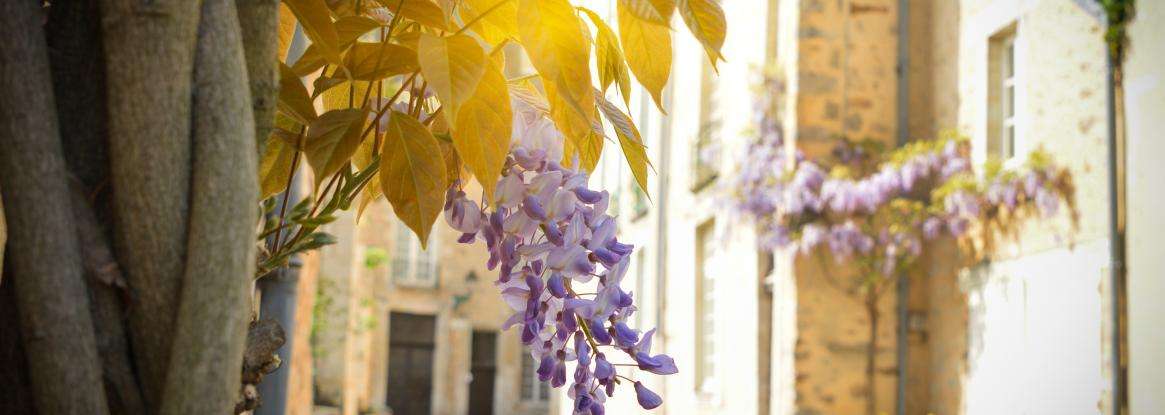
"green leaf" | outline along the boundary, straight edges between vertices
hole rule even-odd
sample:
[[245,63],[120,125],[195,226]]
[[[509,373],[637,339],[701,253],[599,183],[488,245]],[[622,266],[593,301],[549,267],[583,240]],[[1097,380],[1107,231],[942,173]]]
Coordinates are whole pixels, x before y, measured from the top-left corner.
[[331,18],[331,12],[323,0],[282,0],[288,6],[296,17],[304,31],[305,35],[311,40],[312,44],[318,46],[320,54],[329,62],[338,65],[342,63],[340,54],[339,39],[336,29]]
[[642,19],[631,11],[626,0],[620,0],[617,4],[619,32],[628,65],[638,81],[652,96],[659,110],[665,113],[662,102],[662,92],[668,81],[672,59],[672,50],[670,30],[666,27]]
[[646,153],[646,149],[639,132],[630,117],[600,94],[596,93],[596,100],[598,107],[605,117],[612,125],[617,135],[626,160],[635,180],[644,194],[648,194],[647,179],[648,169],[650,162]]
[[472,96],[485,69],[485,55],[477,41],[466,35],[456,35],[445,37],[425,33],[420,36],[418,44],[418,58],[422,74],[442,103],[447,120],[455,123],[460,105]]
[[360,109],[340,109],[330,111],[322,115],[309,126],[305,148],[308,163],[315,173],[316,187],[326,178],[339,171],[342,167],[346,166],[362,140],[362,134],[368,112]]
[[718,60],[724,59],[720,51],[725,40],[727,24],[724,13],[715,0],[678,0],[677,6],[685,23],[696,38],[702,43],[714,69]]
[[411,116],[393,111],[385,136],[381,157],[380,181],[384,192],[398,218],[416,234],[424,248],[433,224],[442,209],[447,182],[445,164],[438,141],[425,126]]
[[497,66],[491,61],[487,61],[485,72],[471,97],[467,100],[459,114],[453,130],[453,145],[460,156],[486,192],[487,199],[493,204],[493,191],[504,165],[510,144],[513,119],[506,79]]

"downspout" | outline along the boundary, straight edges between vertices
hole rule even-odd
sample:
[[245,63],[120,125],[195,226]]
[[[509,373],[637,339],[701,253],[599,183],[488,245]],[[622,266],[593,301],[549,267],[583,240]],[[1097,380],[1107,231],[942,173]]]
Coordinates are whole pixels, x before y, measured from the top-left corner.
[[[897,146],[904,146],[909,140],[908,122],[909,96],[909,0],[898,0],[898,26],[897,91]],[[909,344],[908,334],[910,279],[908,274],[904,273],[898,276],[896,289],[897,317],[896,350],[897,358],[896,415],[906,415],[907,364]]]
[[[668,334],[665,328],[663,315],[666,309],[666,287],[668,240],[667,228],[668,224],[667,215],[668,210],[671,139],[671,133],[672,129],[670,120],[666,115],[662,115],[660,131],[660,152],[659,187],[657,217],[656,242],[657,249],[656,258],[656,329],[660,335],[660,343],[666,348]],[[669,83],[664,92],[664,98],[666,102],[670,102],[672,94],[672,83]],[[666,380],[661,383],[660,393],[666,396]],[[667,409],[664,405],[661,413],[666,413]]]
[[[255,411],[255,415],[281,415],[287,413],[288,390],[291,368],[297,298],[297,287],[299,279],[299,273],[303,263],[301,255],[292,255],[287,266],[281,267],[261,278],[257,284],[261,294],[259,318],[276,320],[285,331],[285,343],[275,352],[280,360],[280,368],[269,374],[258,385],[259,395],[262,403]],[[280,196],[296,202],[303,197],[306,172],[301,165],[288,189]],[[288,52],[287,63],[292,63],[300,57],[307,48],[307,40],[301,27],[297,27]]]
[[1119,53],[1109,52],[1107,62],[1107,107],[1109,215],[1110,256],[1110,301],[1113,307],[1112,318],[1112,342],[1113,398],[1112,409],[1114,415],[1122,415],[1127,405],[1126,331],[1127,295],[1125,259],[1126,255],[1125,224],[1125,182],[1126,162],[1123,117],[1123,108],[1118,111],[1118,105],[1122,105],[1123,95],[1121,57]]

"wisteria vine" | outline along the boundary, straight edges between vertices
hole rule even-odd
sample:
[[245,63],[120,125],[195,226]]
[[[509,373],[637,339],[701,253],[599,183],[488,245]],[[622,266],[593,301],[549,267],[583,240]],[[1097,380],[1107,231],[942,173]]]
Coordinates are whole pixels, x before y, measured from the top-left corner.
[[1018,221],[1028,216],[1050,217],[1066,206],[1075,224],[1074,186],[1068,169],[1056,166],[1042,149],[1032,152],[1023,166],[1007,169],[998,159],[987,162],[981,174],[972,167],[969,140],[949,133],[935,140],[916,141],[893,151],[882,150],[877,143],[841,140],[829,156],[811,160],[798,151],[789,152],[783,139],[781,126],[773,115],[779,86],[775,78],[765,77],[755,107],[756,135],[743,152],[740,171],[728,185],[729,204],[735,212],[756,223],[763,248],[794,248],[803,254],[825,246],[837,261],[855,260],[863,271],[860,279],[868,287],[896,276],[921,255],[924,241],[948,235],[969,243],[973,232],[980,246],[989,248],[995,235],[1014,233]]
[[[639,405],[648,410],[662,405],[662,398],[639,382],[619,373],[616,367],[632,367],[662,376],[679,372],[671,356],[651,353],[654,329],[641,333],[627,324],[636,309],[632,294],[620,288],[634,247],[620,242],[616,236],[616,219],[608,214],[609,193],[587,188],[587,174],[562,165],[562,136],[547,117],[535,108],[515,99],[514,141],[501,179],[497,183],[493,205],[476,203],[456,183],[448,192],[444,209],[446,221],[461,234],[461,244],[483,240],[489,252],[487,268],[498,271],[497,285],[505,302],[515,311],[503,328],[520,327],[520,337],[538,363],[538,378],[556,388],[567,385],[567,363],[574,362],[575,370],[566,394],[574,401],[574,414],[603,415],[605,400],[616,392],[616,386],[624,381],[632,383]],[[628,360],[623,364],[607,353],[622,353]]]

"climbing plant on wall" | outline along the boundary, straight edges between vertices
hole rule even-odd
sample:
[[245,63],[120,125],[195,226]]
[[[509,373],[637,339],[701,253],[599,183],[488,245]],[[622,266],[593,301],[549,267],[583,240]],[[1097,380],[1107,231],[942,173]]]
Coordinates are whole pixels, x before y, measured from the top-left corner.
[[[727,200],[736,214],[755,224],[763,249],[793,249],[797,254],[821,261],[824,277],[844,292],[856,293],[864,302],[871,326],[866,371],[868,385],[873,385],[873,345],[877,342],[878,299],[926,253],[927,241],[943,237],[955,238],[968,257],[977,260],[990,254],[998,237],[1014,237],[1026,219],[1050,217],[1065,210],[1075,225],[1074,185],[1069,170],[1057,165],[1043,149],[1031,152],[1023,164],[1011,166],[992,158],[980,167],[972,164],[969,140],[949,132],[934,140],[915,141],[896,149],[884,149],[880,142],[840,139],[830,154],[812,159],[786,146],[774,110],[779,88],[776,79],[765,77],[758,95],[755,135],[745,149],[739,171],[727,187]],[[867,408],[873,414],[872,393]]]

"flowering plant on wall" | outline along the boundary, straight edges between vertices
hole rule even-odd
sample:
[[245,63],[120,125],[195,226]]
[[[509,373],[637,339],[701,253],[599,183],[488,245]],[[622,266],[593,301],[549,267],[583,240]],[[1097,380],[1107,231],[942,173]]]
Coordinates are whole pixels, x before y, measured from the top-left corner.
[[988,160],[978,172],[970,159],[969,140],[949,132],[934,140],[916,141],[887,152],[879,142],[840,140],[828,156],[810,160],[798,151],[788,149],[771,110],[775,81],[768,79],[758,107],[756,137],[747,145],[740,171],[729,185],[729,203],[736,213],[754,222],[760,234],[759,242],[765,249],[792,248],[805,255],[822,246],[839,262],[854,262],[861,267],[863,285],[876,285],[900,273],[922,254],[925,241],[944,236],[953,236],[978,255],[989,252],[997,235],[1013,235],[1022,219],[1054,216],[1064,207],[1075,224],[1074,187],[1070,171],[1055,164],[1048,153],[1041,149],[1031,152],[1023,165],[1009,168],[997,159]]
[[[878,298],[923,255],[928,241],[952,236],[973,260],[992,252],[997,236],[1014,237],[1024,219],[1050,217],[1066,210],[1074,227],[1077,219],[1072,176],[1066,168],[1056,165],[1045,150],[1033,151],[1022,165],[1010,167],[992,158],[979,169],[971,162],[969,140],[949,132],[934,140],[915,141],[894,150],[883,149],[881,142],[840,140],[828,155],[811,159],[785,143],[775,115],[780,84],[770,76],[765,78],[756,100],[755,136],[745,149],[739,171],[726,186],[727,201],[735,214],[755,224],[759,243],[765,249],[789,248],[801,255],[814,255],[820,262],[825,279],[846,294],[859,296],[864,302],[870,327],[866,367],[867,385],[874,386],[874,346],[877,342]],[[867,403],[867,413],[874,414],[874,396]],[[824,258],[831,256],[839,266],[830,266]]]
[[483,196],[481,204],[469,198],[459,183],[449,188],[444,209],[446,222],[462,234],[458,242],[467,243],[483,240],[489,252],[488,267],[499,271],[496,284],[503,298],[514,311],[503,328],[519,327],[521,340],[538,362],[538,378],[556,388],[567,385],[567,362],[574,362],[575,370],[566,394],[574,401],[574,414],[604,414],[604,403],[624,380],[632,384],[640,405],[647,410],[661,405],[662,399],[642,384],[619,373],[618,367],[632,367],[662,376],[679,372],[671,356],[651,353],[653,330],[642,333],[627,324],[635,309],[632,295],[621,288],[634,247],[616,238],[616,219],[608,214],[609,192],[588,189],[586,172],[563,166],[563,139],[542,106],[527,97],[515,100],[514,142],[497,185],[492,205]]

